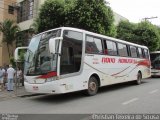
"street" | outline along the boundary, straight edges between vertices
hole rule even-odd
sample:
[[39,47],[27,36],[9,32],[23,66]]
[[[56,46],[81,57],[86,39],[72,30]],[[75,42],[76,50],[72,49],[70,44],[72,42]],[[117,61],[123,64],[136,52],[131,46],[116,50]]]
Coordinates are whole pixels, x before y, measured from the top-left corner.
[[160,107],[159,103],[160,99],[160,78],[150,78],[142,81],[144,82],[140,85],[135,85],[132,83],[126,83],[108,86],[106,87],[100,88],[98,94],[94,96],[89,97],[85,96],[82,92],[76,92],[67,94],[57,95],[37,95],[23,96],[5,101],[1,101],[0,104],[0,113],[7,113],[22,114],[20,113],[29,114],[72,114],[103,113],[112,114],[116,113],[120,114],[122,113],[126,114],[131,113],[137,114],[144,113],[160,113]]

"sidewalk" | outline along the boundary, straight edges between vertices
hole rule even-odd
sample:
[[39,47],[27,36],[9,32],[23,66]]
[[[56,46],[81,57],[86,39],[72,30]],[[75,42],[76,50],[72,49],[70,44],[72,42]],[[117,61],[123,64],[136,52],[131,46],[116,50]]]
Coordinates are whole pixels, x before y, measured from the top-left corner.
[[5,89],[2,91],[0,91],[0,101],[8,100],[9,99],[19,97],[26,95],[32,94],[27,92],[26,93],[24,86],[19,86],[21,87],[17,87],[17,90],[14,86],[14,91],[10,91],[10,92]]

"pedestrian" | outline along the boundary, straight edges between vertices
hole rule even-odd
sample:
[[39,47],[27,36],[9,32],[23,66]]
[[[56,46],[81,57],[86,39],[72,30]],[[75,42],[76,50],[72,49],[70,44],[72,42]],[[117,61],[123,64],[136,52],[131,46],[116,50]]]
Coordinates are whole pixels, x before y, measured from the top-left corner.
[[7,83],[6,85],[7,81],[7,70],[9,67],[9,65],[7,65],[5,66],[4,67],[5,72],[4,77],[4,82],[3,80],[4,84],[4,88],[7,88]]
[[21,82],[22,78],[22,70],[19,68],[17,68],[17,72],[16,70],[17,74],[16,78],[17,76],[17,82],[19,88],[19,85],[22,81]]
[[1,92],[4,88],[4,79],[5,71],[0,65],[0,90]]
[[9,68],[7,70],[7,90],[9,91],[13,91],[13,84],[15,73],[14,67],[13,69],[11,64],[10,66],[9,64]]

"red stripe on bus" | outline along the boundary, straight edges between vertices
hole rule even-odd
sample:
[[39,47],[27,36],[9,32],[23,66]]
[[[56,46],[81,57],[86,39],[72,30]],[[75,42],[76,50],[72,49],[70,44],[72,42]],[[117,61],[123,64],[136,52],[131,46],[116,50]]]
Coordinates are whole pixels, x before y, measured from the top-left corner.
[[57,72],[53,71],[51,72],[50,72],[44,75],[38,76],[37,78],[45,79],[50,78],[56,76],[57,76]]
[[141,60],[143,61],[139,61],[137,65],[138,66],[142,65],[143,66],[150,67],[151,65],[150,61],[148,60]]

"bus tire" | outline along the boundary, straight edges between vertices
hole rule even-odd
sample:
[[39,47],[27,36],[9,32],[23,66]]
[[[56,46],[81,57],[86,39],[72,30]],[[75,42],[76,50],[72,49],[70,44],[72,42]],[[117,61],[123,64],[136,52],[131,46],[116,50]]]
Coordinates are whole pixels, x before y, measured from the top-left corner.
[[88,90],[87,88],[86,93],[88,96],[92,96],[97,94],[99,86],[98,87],[98,82],[96,78],[97,77],[91,76],[88,83]]
[[141,72],[138,72],[137,77],[137,79],[135,83],[138,85],[140,85],[142,82],[142,76]]

